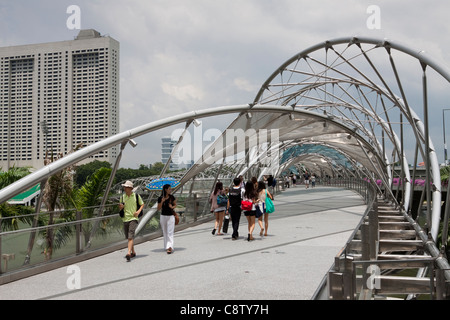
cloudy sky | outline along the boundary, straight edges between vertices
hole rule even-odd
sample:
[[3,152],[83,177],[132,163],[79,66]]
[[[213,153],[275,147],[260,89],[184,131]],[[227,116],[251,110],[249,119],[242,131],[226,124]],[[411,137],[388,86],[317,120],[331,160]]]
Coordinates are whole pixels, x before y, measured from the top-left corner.
[[[67,21],[72,14],[66,12],[69,6],[76,5],[80,8],[81,29],[94,29],[119,41],[121,46],[120,77],[120,126],[122,131],[179,113],[212,107],[251,103],[261,84],[286,60],[302,50],[325,40],[357,35],[392,39],[426,51],[438,60],[450,62],[450,4],[447,0],[432,1],[319,0],[315,1],[295,0],[87,0],[0,0],[0,46],[7,46],[67,40],[73,39],[80,31],[67,28]],[[122,167],[131,167],[160,161],[160,137],[140,138],[139,157],[126,155],[122,161]],[[373,15],[366,11],[371,4],[380,8],[379,25],[373,30],[366,25]],[[435,146],[442,145],[442,119],[435,117],[435,129],[433,140]],[[223,129],[229,119],[225,119],[213,125]],[[437,147],[439,162],[443,160],[443,149]],[[450,125],[450,112],[447,112],[448,121]]]

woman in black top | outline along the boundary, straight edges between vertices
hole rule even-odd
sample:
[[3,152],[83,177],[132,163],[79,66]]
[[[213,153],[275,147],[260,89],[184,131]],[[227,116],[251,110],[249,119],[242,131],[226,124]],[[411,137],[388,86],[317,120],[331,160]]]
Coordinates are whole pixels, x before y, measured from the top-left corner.
[[169,184],[163,185],[162,195],[158,199],[158,210],[161,210],[160,221],[161,226],[163,233],[164,243],[164,247],[167,253],[170,254],[173,252],[174,237],[175,219],[173,212],[176,206],[176,198],[171,194],[172,190]]

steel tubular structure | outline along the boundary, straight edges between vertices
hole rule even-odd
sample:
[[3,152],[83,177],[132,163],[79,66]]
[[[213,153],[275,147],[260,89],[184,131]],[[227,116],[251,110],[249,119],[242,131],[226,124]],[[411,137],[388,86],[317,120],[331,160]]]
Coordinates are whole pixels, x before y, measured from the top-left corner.
[[[397,161],[401,164],[400,178],[404,187],[402,204],[407,212],[410,201],[412,180],[409,174],[409,168],[403,148],[405,141],[400,140],[394,127],[402,133],[406,125],[415,137],[415,143],[426,166],[426,189],[430,232],[433,238],[437,239],[439,228],[441,197],[441,189],[438,160],[428,132],[428,111],[427,66],[442,76],[445,83],[450,82],[450,69],[442,65],[422,51],[416,51],[404,45],[393,41],[362,37],[346,37],[320,43],[297,54],[285,62],[265,81],[254,100],[254,104],[277,104],[285,106],[291,106],[293,110],[300,109],[316,111],[352,126],[377,148],[385,166],[379,177],[385,183],[392,183],[389,166]],[[416,82],[422,87],[424,124],[419,118],[413,108],[413,98],[417,98],[408,89],[406,84],[411,82],[410,78],[401,78],[398,65],[403,64],[405,59],[400,53],[405,55],[413,62],[412,66],[418,69]],[[390,150],[393,156],[390,161],[386,158],[388,149],[385,145],[384,136],[393,142]],[[376,140],[383,135],[383,142]]]
[[[438,63],[422,51],[418,52],[392,41],[368,38],[347,37],[323,42],[298,53],[280,66],[263,84],[252,103],[240,105],[217,107],[185,113],[139,126],[103,140],[68,155],[0,190],[0,204],[39,183],[44,184],[50,176],[99,152],[118,145],[124,153],[129,140],[175,125],[184,125],[184,132],[198,119],[228,114],[237,114],[236,118],[215,142],[211,144],[191,168],[179,176],[181,183],[179,188],[201,175],[209,169],[214,168],[211,178],[217,179],[225,168],[232,167],[234,177],[240,174],[260,177],[267,174],[279,176],[291,167],[299,163],[306,167],[317,168],[331,176],[355,177],[369,181],[380,193],[383,188],[386,195],[407,211],[410,205],[415,176],[411,177],[404,145],[404,129],[410,132],[416,152],[424,160],[427,176],[425,186],[430,235],[436,242],[441,214],[441,187],[438,161],[428,130],[428,104],[429,96],[427,69],[435,70],[443,79],[446,84],[450,81],[450,70]],[[420,72],[418,82],[422,92],[422,99],[417,106],[417,98],[408,87],[412,79],[406,80],[400,76],[399,66],[404,64],[403,55],[417,64]],[[234,133],[243,131],[244,142],[242,147],[234,139],[228,140],[230,131]],[[156,211],[155,206],[147,212],[139,226],[143,227]],[[419,118],[413,107],[423,107],[424,121]],[[393,192],[393,184],[397,177],[399,196]],[[139,179],[139,185],[146,184],[147,179]],[[107,189],[111,188],[111,176]],[[119,165],[120,157],[113,167]],[[413,165],[417,165],[417,156]]]

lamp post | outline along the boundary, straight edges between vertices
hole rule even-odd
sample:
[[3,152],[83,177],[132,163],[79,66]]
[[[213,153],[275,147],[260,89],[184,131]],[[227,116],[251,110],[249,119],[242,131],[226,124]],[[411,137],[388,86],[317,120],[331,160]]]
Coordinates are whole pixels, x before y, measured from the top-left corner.
[[444,162],[446,166],[447,164],[447,149],[445,133],[445,115],[444,117],[445,111],[446,111],[450,110],[450,109],[443,109],[443,131],[444,147]]

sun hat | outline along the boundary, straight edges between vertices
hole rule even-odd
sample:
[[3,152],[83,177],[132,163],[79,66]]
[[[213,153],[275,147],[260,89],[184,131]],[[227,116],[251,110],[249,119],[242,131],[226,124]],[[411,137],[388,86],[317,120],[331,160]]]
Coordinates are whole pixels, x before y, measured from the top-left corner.
[[129,181],[127,181],[123,184],[121,185],[124,187],[129,187],[133,188],[133,183],[132,182],[128,180]]

